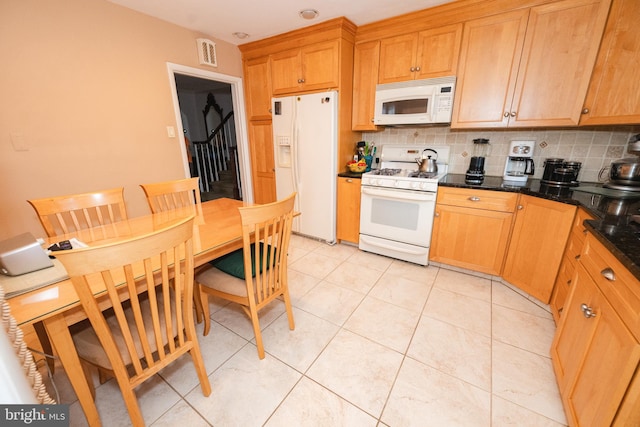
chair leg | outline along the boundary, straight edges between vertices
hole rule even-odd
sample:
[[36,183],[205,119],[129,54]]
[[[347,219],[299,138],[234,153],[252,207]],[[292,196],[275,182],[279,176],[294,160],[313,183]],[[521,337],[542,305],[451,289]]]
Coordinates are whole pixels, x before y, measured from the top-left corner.
[[141,426],[145,426],[141,411],[135,394],[132,389],[120,387],[131,421],[134,427]]
[[284,301],[287,314],[290,331],[295,329],[295,325],[292,308],[291,302],[288,291],[284,293],[283,294],[283,299]]
[[204,329],[203,334],[204,336],[208,335],[210,329],[211,319],[210,321],[209,301],[208,294],[203,290],[201,285],[198,284],[197,288],[197,292],[194,292],[194,294],[198,293],[201,304],[200,304],[203,312],[204,324]]
[[95,389],[91,367],[86,363],[81,362],[82,367],[88,384],[91,395],[94,401],[95,401],[96,394],[95,393]]
[[203,319],[203,310],[202,298],[197,286],[196,287],[194,282],[194,290],[193,294],[194,300],[194,305],[196,317],[196,321],[199,325]]
[[260,359],[264,359],[265,355],[261,333],[258,315],[257,311],[254,307],[250,307],[250,311],[251,315],[250,316],[256,340],[256,344],[258,353]]

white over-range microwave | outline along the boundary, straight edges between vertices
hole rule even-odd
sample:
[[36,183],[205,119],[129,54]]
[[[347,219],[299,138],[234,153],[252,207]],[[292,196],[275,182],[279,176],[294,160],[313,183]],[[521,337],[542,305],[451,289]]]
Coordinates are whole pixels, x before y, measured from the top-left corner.
[[446,124],[451,122],[456,76],[448,76],[439,78],[427,79],[376,85],[374,124],[391,126],[400,125]]

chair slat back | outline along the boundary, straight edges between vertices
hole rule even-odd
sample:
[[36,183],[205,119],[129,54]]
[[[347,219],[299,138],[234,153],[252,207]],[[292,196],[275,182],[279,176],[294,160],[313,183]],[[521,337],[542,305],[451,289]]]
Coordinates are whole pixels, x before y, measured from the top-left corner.
[[258,308],[268,303],[282,294],[283,290],[287,285],[288,251],[292,228],[294,204],[296,193],[292,193],[289,197],[274,203],[239,208],[243,230],[243,255],[245,272],[252,272],[251,261],[252,257],[251,250],[255,251],[252,258],[256,260],[255,276],[252,280],[251,274],[245,273],[248,295],[254,295]]
[[199,177],[148,184],[141,185],[145,193],[150,208],[153,213],[163,212],[187,206],[201,204],[201,197],[199,187]]
[[[116,377],[127,378],[133,388],[191,349],[196,338],[193,316],[193,217],[181,220],[172,226],[150,234],[102,246],[56,252],[56,256],[65,267],[87,315],[109,359]],[[96,285],[104,285],[118,323],[108,323],[93,292]],[[118,346],[112,329],[119,328],[115,335],[122,337],[124,344]],[[133,368],[129,373],[126,366],[130,364]],[[123,298],[124,291],[129,298]]]
[[124,187],[95,192],[28,200],[35,210],[48,237],[66,234],[83,229],[110,224],[127,219],[127,213],[124,198]]

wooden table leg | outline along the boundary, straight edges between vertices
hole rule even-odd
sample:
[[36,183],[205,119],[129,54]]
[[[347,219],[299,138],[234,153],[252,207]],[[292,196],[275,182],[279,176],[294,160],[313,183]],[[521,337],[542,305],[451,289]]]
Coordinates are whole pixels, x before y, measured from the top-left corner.
[[91,426],[101,426],[101,422],[88,384],[66,322],[63,314],[59,314],[48,318],[43,321],[45,328],[54,347],[60,359],[62,365],[70,381],[82,407],[88,423]]
[[[53,349],[50,341],[42,322],[37,322],[32,325],[35,331],[38,338],[44,354],[47,355],[53,356]],[[46,362],[49,367],[49,370],[54,374],[55,360],[53,357],[46,357]]]

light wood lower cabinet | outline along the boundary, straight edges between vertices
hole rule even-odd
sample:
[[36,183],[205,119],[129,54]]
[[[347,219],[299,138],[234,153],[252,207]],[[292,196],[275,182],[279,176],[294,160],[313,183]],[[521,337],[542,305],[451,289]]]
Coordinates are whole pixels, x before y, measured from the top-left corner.
[[523,194],[520,197],[506,259],[502,276],[505,280],[545,303],[549,303],[552,292],[565,247],[573,222],[576,206]]
[[337,188],[337,241],[342,240],[358,244],[359,240],[360,210],[360,201],[361,179],[344,177],[338,177]]
[[555,283],[550,303],[551,310],[555,321],[558,323],[564,309],[564,305],[569,294],[571,287],[576,264],[582,250],[587,230],[583,224],[585,220],[594,218],[583,209],[578,207],[573,223],[570,235],[565,250]]
[[[625,310],[625,304],[638,304],[638,283],[591,234],[585,238],[585,245],[573,276],[572,289],[553,342],[551,352],[553,365],[566,414],[571,426],[631,426],[640,424],[640,381],[636,372],[640,358],[640,344],[638,340],[638,312],[631,313]],[[631,301],[620,302],[615,295],[621,293],[631,296]]]
[[500,275],[507,246],[518,194],[514,193],[480,190],[440,187],[438,191],[430,253],[430,260],[494,275]]

